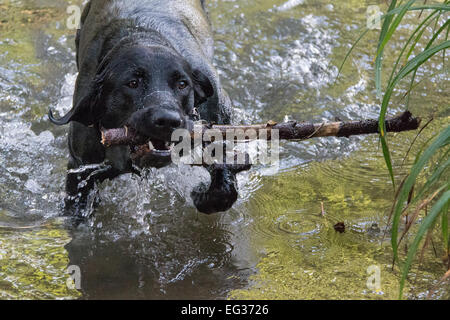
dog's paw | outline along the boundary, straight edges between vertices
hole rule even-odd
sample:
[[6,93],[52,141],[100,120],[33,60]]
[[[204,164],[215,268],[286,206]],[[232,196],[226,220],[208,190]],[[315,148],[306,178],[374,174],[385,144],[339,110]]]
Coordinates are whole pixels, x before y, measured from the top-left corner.
[[236,201],[238,197],[238,193],[234,185],[226,185],[219,189],[217,186],[213,186],[208,189],[208,188],[205,184],[201,184],[194,189],[191,194],[195,207],[196,206],[197,210],[205,214],[209,214],[226,211],[230,209]]

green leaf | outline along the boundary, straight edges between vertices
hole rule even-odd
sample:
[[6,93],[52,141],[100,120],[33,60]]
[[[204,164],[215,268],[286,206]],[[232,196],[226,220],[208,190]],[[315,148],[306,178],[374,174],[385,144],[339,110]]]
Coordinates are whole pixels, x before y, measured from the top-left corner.
[[[412,7],[408,9],[408,11],[423,10],[434,9],[437,11],[450,11],[450,7],[446,3],[450,1],[446,1],[445,4],[424,5],[422,6]],[[359,42],[371,29],[365,28],[365,29],[358,38],[349,50],[346,55],[339,69],[338,75],[335,80],[337,80],[341,72],[343,67],[349,56],[353,50]],[[403,6],[399,6],[398,8],[389,11],[379,18],[383,21],[389,18],[391,20],[392,16],[398,13],[402,10]],[[386,23],[389,24],[390,22]],[[392,2],[391,5],[392,7]],[[380,83],[381,84],[381,80]]]
[[335,81],[339,78],[341,72],[348,58],[353,50],[359,42],[359,41],[371,30],[366,28],[354,43],[347,53],[340,67],[339,66],[338,74]]
[[448,201],[444,206],[442,210],[442,215],[441,224],[442,234],[444,242],[446,249],[447,254],[449,254],[450,252],[450,239],[449,235],[448,218],[449,205],[450,203]]
[[447,207],[450,200],[450,190],[445,192],[433,206],[428,215],[424,219],[420,226],[415,238],[408,251],[407,257],[402,271],[402,276],[400,282],[400,288],[399,299],[402,299],[405,282],[413,260],[416,253],[421,240],[425,234],[435,221],[446,205]]
[[[431,176],[427,178],[427,180],[423,187],[417,191],[416,195],[412,203],[416,202],[416,200],[421,199],[424,194],[433,186],[435,182],[439,181],[439,180],[442,175],[450,166],[450,159],[446,159],[448,160],[443,164],[440,164],[440,160],[436,165],[436,168]],[[450,150],[448,150],[443,156],[442,158],[447,158],[448,154]]]
[[389,173],[394,189],[395,191],[395,180],[393,171],[391,158],[390,156],[390,152],[388,147],[387,142],[384,136],[380,136],[380,139],[382,147],[383,154]]
[[385,134],[385,117],[389,102],[394,89],[398,82],[431,58],[435,54],[440,51],[450,47],[450,40],[448,40],[434,47],[425,50],[409,61],[399,72],[389,85],[384,96],[380,113],[379,124],[380,133],[383,137]]
[[[450,19],[448,19],[440,28],[440,29],[434,32],[432,37],[425,47],[425,50],[429,49],[433,43],[443,30],[444,31],[450,24]],[[406,106],[408,110],[409,108],[410,94],[412,90],[414,83],[417,71],[417,69],[415,69],[411,79],[409,91],[408,89],[408,97]]]
[[[443,65],[445,71],[445,59],[446,55],[445,57],[446,50],[444,48],[443,53]],[[446,39],[447,41],[448,37],[450,30],[450,26],[447,28],[446,36],[445,40]]]
[[[450,7],[448,5],[448,1],[447,1],[443,3],[445,4],[436,4],[424,5],[412,7],[409,8],[408,11],[426,10],[433,9],[443,11],[450,11]],[[382,15],[382,19],[387,16],[389,16],[397,14],[402,11],[403,7],[404,6],[400,6],[395,9],[388,11],[383,17]]]
[[382,33],[382,38],[380,35],[380,40],[383,40],[379,44],[377,52],[377,56],[382,55],[384,48],[387,43],[391,38],[394,33],[408,10],[413,4],[416,0],[410,0],[407,4],[403,6],[401,10],[390,26],[388,30],[383,35]]
[[379,127],[380,139],[382,143],[384,158],[392,181],[395,188],[394,178],[391,159],[389,155],[389,151],[385,137],[385,117],[391,96],[395,87],[398,82],[411,72],[415,70],[429,59],[435,54],[441,50],[450,47],[450,41],[446,41],[439,45],[424,51],[409,61],[399,72],[388,87],[384,96],[380,112],[379,123]]
[[400,61],[405,51],[409,44],[417,33],[420,31],[420,34],[417,36],[406,57],[405,60],[407,62],[409,57],[415,46],[416,45],[427,26],[431,23],[433,16],[434,16],[440,11],[436,10],[435,10],[424,19],[420,24],[414,31],[409,38],[406,43],[403,47],[395,63],[388,82],[389,83],[391,82],[395,74]]
[[[382,60],[383,51],[382,44],[385,39],[387,33],[389,29],[390,24],[392,20],[393,16],[386,14],[385,17],[380,34],[375,63],[375,80],[377,97],[381,99],[381,80]],[[389,6],[388,13],[396,7],[397,1],[393,0]]]
[[393,214],[392,228],[391,235],[391,243],[394,253],[394,259],[397,260],[398,258],[398,246],[397,242],[398,234],[398,228],[403,206],[418,176],[422,170],[425,165],[435,153],[438,149],[447,144],[450,137],[450,126],[447,126],[441,133],[431,145],[426,149],[418,160],[414,165],[411,170],[409,175],[405,181],[399,193],[397,198],[396,203]]

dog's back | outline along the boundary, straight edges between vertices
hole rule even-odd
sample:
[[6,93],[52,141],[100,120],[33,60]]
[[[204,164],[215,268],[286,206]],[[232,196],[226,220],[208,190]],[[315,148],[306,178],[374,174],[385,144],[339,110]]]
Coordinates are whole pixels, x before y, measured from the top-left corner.
[[215,90],[215,95],[208,100],[207,105],[200,111],[203,118],[220,123],[226,123],[230,122],[231,104],[225,92],[222,91],[218,75],[212,63],[214,50],[211,28],[201,0],[91,0],[87,5],[83,13],[81,23],[81,29],[77,38],[77,60],[80,72],[77,83],[74,104],[84,95],[88,84],[93,79],[98,66],[109,50],[123,38],[134,32],[142,31],[157,32],[195,69],[201,70],[211,81]]
[[199,54],[211,61],[213,57],[213,43],[210,26],[200,0],[91,0],[86,7],[81,20],[81,31],[79,35],[78,60],[81,69],[85,60],[92,60],[92,55],[99,55],[98,60],[102,59],[103,44],[113,38],[119,39],[127,32],[133,32],[132,28],[152,30],[160,32],[181,55],[187,54],[192,55],[199,59]]

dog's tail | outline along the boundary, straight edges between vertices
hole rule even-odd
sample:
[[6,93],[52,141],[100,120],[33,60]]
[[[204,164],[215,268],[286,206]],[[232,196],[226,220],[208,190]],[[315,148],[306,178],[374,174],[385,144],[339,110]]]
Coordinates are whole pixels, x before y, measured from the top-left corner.
[[53,115],[53,113],[51,109],[49,109],[49,111],[48,115],[49,119],[53,124],[61,126],[61,125],[65,125],[69,123],[73,115],[73,112],[70,112],[61,118],[60,119],[56,119]]

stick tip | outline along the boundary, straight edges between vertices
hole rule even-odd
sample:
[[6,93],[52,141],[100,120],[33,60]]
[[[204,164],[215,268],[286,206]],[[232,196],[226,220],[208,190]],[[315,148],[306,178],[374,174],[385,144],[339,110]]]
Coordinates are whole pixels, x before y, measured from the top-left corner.
[[106,147],[107,147],[107,144],[105,132],[102,130],[101,131],[101,144]]

